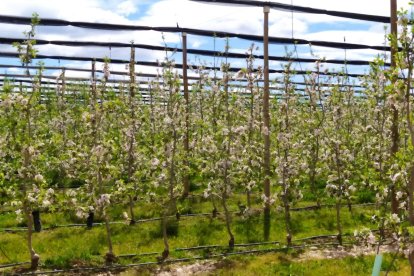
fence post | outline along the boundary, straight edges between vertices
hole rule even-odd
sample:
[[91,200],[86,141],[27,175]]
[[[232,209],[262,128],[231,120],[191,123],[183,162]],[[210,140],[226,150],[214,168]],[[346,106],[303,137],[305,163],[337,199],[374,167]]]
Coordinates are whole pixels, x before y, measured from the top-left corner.
[[[182,34],[182,46],[183,52],[182,50],[183,75],[184,97],[186,106],[185,109],[185,133],[184,142],[185,158],[184,160],[185,166],[189,167],[189,110],[190,112],[189,103],[188,78],[187,75],[187,35],[184,31]],[[183,194],[183,198],[187,197],[189,193],[190,183],[189,170],[187,170],[184,176],[183,182],[184,188]]]
[[264,73],[264,80],[263,103],[263,129],[262,129],[264,141],[264,156],[263,160],[264,178],[264,194],[266,198],[265,206],[264,211],[264,236],[265,240],[269,240],[270,226],[270,206],[269,202],[270,194],[270,179],[271,175],[270,170],[270,125],[269,102],[269,62],[268,43],[269,29],[268,25],[270,8],[269,6],[264,6],[263,10],[264,14],[264,31],[263,40],[264,62],[264,67],[263,65]]
[[[391,135],[392,139],[391,152],[391,156],[394,157],[398,151],[399,147],[399,127],[398,129],[399,113],[394,103],[392,106],[392,114],[393,112],[392,118]],[[394,39],[397,39],[397,0],[390,0],[391,16],[391,22],[390,20],[391,28],[391,34]],[[398,200],[396,199],[395,188],[393,185],[391,188],[391,209],[392,213],[399,213],[398,206]],[[397,51],[396,47],[398,47],[398,43],[391,41],[391,70],[395,70],[396,64],[395,55]],[[393,76],[392,83],[395,83],[396,80]]]

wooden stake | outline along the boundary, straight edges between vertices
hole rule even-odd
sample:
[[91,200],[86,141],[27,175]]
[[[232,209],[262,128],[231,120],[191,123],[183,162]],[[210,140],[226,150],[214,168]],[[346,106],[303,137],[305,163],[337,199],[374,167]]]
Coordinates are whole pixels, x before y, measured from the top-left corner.
[[269,102],[269,56],[268,48],[269,26],[268,26],[270,7],[266,5],[263,10],[264,14],[264,33],[263,40],[264,62],[264,81],[263,104],[263,127],[264,149],[263,170],[264,168],[264,192],[266,199],[264,211],[265,218],[265,227],[264,231],[265,235],[265,239],[268,239],[270,228],[270,206],[269,202],[270,194],[270,179],[271,175],[270,168],[270,125]]
[[[185,133],[184,142],[185,158],[184,162],[187,167],[189,166],[189,153],[190,155],[189,148],[189,110],[190,112],[189,103],[188,78],[187,75],[187,37],[186,33],[182,33],[182,39],[183,47],[182,45],[183,52],[182,50],[183,68],[183,76],[184,96],[186,105],[185,112]],[[184,176],[183,183],[184,187],[183,196],[184,198],[188,196],[190,184],[189,173],[187,172]]]
[[[399,114],[398,110],[394,104],[392,107],[393,116],[392,120],[391,133],[392,138],[391,155],[394,158],[399,149],[399,130],[398,128]],[[393,38],[397,40],[397,0],[390,0],[391,14],[391,33]],[[391,187],[391,209],[392,213],[398,213],[398,201],[396,197],[395,187]],[[391,70],[395,70],[396,64],[395,55],[397,51],[396,47],[398,47],[398,42],[394,43],[391,43]],[[396,80],[393,76],[392,83],[395,83]]]

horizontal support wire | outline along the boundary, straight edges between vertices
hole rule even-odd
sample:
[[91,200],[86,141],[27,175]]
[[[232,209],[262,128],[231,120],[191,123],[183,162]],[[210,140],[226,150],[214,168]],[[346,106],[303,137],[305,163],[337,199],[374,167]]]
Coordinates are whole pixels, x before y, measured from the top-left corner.
[[[128,48],[132,47],[140,49],[163,51],[182,52],[182,48],[163,46],[141,44],[137,44],[114,42],[83,41],[54,40],[36,39],[36,45],[55,45],[60,46],[83,47],[100,47],[123,48]],[[307,45],[317,46],[330,48],[351,50],[364,49],[368,49],[380,51],[391,51],[391,47],[383,45],[378,46],[372,45],[339,42],[335,42],[311,40],[293,38],[275,37],[269,37],[269,44],[284,44]],[[212,56],[225,56],[225,52],[196,49],[187,49],[187,54],[192,54]],[[0,37],[0,44],[11,44],[15,42],[24,43],[25,39],[19,38],[10,38]],[[254,35],[253,39],[248,39],[253,41],[262,42],[264,38]],[[230,57],[239,58],[244,58],[248,55],[235,53]],[[209,32],[210,36],[214,37],[216,33],[214,31],[206,31],[206,35]],[[263,55],[252,55],[256,58],[263,59]],[[238,34],[232,34],[234,37],[238,36]],[[225,34],[231,34],[230,32]]]
[[240,6],[263,7],[268,7],[272,9],[289,12],[296,12],[314,14],[326,15],[344,18],[351,19],[373,22],[389,24],[391,20],[390,17],[386,16],[373,15],[357,13],[337,11],[300,6],[289,4],[280,3],[267,1],[249,0],[191,0],[189,1],[204,3],[215,4],[236,5]]
[[[240,255],[258,254],[262,254],[274,252],[284,252],[290,249],[299,250],[304,249],[308,247],[336,247],[340,245],[338,243],[326,242],[328,243],[307,244],[295,245],[287,247],[287,246],[275,248],[263,249],[258,249],[228,252],[216,254],[212,254],[205,256],[199,256],[189,257],[174,259],[169,259],[162,261],[157,261],[137,263],[133,263],[125,265],[116,265],[96,267],[84,267],[69,269],[58,269],[46,271],[39,271],[23,273],[20,275],[47,275],[65,273],[77,273],[89,271],[109,271],[125,269],[137,267],[144,267],[153,265],[168,264],[187,262],[198,260],[209,260],[224,257]],[[352,245],[355,243],[347,242],[342,243],[348,245]],[[157,255],[156,252],[150,254],[153,255]],[[159,251],[158,254],[162,254]]]
[[30,262],[20,262],[16,263],[4,264],[0,265],[0,269],[5,268],[18,266],[28,264],[30,264]]
[[[331,83],[318,83],[317,85],[320,87],[347,87],[362,88],[362,86],[357,84],[353,84]],[[14,78],[30,78],[34,77],[23,74],[0,74],[0,77],[5,77],[13,79]],[[88,82],[92,80],[89,78],[71,77],[65,77],[65,81],[69,81]],[[109,79],[104,83],[120,83],[129,84],[130,82],[129,80],[113,79]],[[41,75],[41,78],[44,79],[55,80],[55,83],[63,81],[55,76],[45,75]],[[163,84],[163,81],[145,81],[141,80],[136,83],[143,84]],[[290,84],[298,85],[311,86],[312,84],[304,82],[291,81]],[[272,83],[277,84],[285,84],[280,81],[272,81]],[[234,79],[230,82],[238,82],[238,79]],[[240,88],[247,88],[246,86],[240,85]],[[280,88],[274,87],[275,90]],[[159,78],[162,79],[161,75]],[[232,86],[233,84],[229,84]]]
[[[297,212],[302,211],[319,210],[321,208],[332,208],[336,205],[323,204],[320,208],[314,208],[314,206],[301,207],[297,208],[290,209]],[[55,225],[43,228],[42,230],[52,230],[58,228],[86,227],[86,223],[84,224],[75,224],[59,225]],[[213,215],[210,213],[191,213],[189,214],[180,214],[180,218],[203,217],[208,217]],[[23,231],[27,231],[27,227],[15,227],[11,228],[0,228],[0,232],[10,232],[10,233]],[[159,217],[152,218],[134,220],[136,224],[148,222],[160,221],[163,218]],[[376,203],[367,203],[363,204],[351,204],[352,207],[361,207],[374,206]],[[109,224],[126,224],[128,221],[114,221]],[[233,210],[229,213],[243,215],[240,210]],[[98,223],[93,223],[93,226],[102,226],[106,223],[101,223],[97,222]],[[169,218],[176,218],[176,215],[170,215]],[[348,208],[348,204],[340,207],[343,208]],[[221,214],[218,211],[217,214]]]
[[[311,236],[293,240],[293,242],[303,242],[303,243],[290,246],[284,246],[275,248],[246,250],[233,252],[229,251],[219,254],[210,254],[206,256],[198,256],[175,259],[168,259],[164,261],[150,262],[136,263],[124,265],[117,265],[97,267],[87,267],[61,270],[57,269],[52,271],[39,271],[26,273],[23,275],[52,274],[70,272],[75,272],[99,270],[111,270],[141,266],[145,266],[159,264],[165,264],[195,260],[206,260],[214,258],[224,257],[233,255],[252,254],[257,254],[273,252],[282,252],[291,249],[304,249],[307,247],[336,247],[341,245],[338,243],[334,243],[329,241],[325,242],[312,243],[308,243],[305,241],[312,241],[316,239],[336,239],[337,235],[319,235],[317,236]],[[176,252],[183,251],[201,250],[216,248],[221,249],[225,249],[229,247],[222,245],[205,245],[203,246],[198,246],[183,248],[177,248],[172,250]],[[160,255],[163,254],[160,252],[146,252],[142,253],[121,254],[116,257],[125,258],[140,257]],[[267,242],[259,242],[240,244],[235,244],[235,247],[248,247],[266,245],[281,245],[282,243],[278,241],[271,241]],[[17,263],[0,265],[0,268],[4,268],[22,265],[31,263],[29,262]],[[345,245],[354,245],[355,243],[351,241],[342,243]],[[348,237],[352,237],[351,234],[346,233],[342,235]],[[378,232],[378,229],[371,229],[371,231]]]
[[[327,15],[332,16],[365,21],[389,24],[391,21],[389,16],[384,16],[355,13],[329,10],[306,7],[280,3],[265,1],[233,0],[191,0],[195,2],[201,2],[214,4],[241,5],[246,6],[265,7],[265,6],[282,11],[291,12],[299,12],[303,13]],[[58,19],[42,18],[38,24],[42,26],[70,26],[91,29],[105,30],[122,31],[149,31],[149,30],[165,32],[182,32],[191,33],[187,30],[196,30],[194,29],[176,27],[158,27],[142,26],[121,24],[99,23],[72,21]],[[0,23],[15,24],[27,25],[31,24],[31,17],[0,15]],[[226,32],[217,32],[221,34]]]
[[[373,61],[363,60],[353,60],[331,59],[300,58],[289,57],[279,56],[269,56],[269,60],[273,61],[290,62],[315,63],[317,62],[330,64],[349,65],[370,65]],[[60,60],[81,61],[92,61],[103,62],[107,61],[103,58],[87,57],[63,56],[59,55],[49,55],[37,54],[35,59],[56,59]],[[160,67],[167,65],[163,62],[135,61],[134,63],[138,65]],[[20,54],[12,52],[0,52],[0,57],[18,58]],[[123,64],[130,63],[130,60],[116,59],[111,59],[109,63],[119,64]],[[219,70],[222,68],[215,66],[201,66],[200,69],[209,70]],[[232,67],[228,69],[231,72],[237,72],[241,70],[241,67]],[[228,57],[237,56],[242,55],[246,57],[246,55],[242,54],[233,53],[229,53]],[[174,68],[182,69],[184,65],[180,64],[173,64]],[[193,65],[188,65],[186,69],[195,69]],[[280,72],[269,69],[269,73],[275,73]],[[384,63],[385,66],[390,66],[390,63]]]
[[[315,74],[325,76],[336,76],[358,78],[367,77],[367,74],[357,74],[353,73],[321,71],[320,72],[316,71],[308,70],[309,71],[303,70],[296,70],[288,71],[281,69],[278,70],[274,69],[270,69],[271,73],[278,73],[282,74],[284,73],[288,73],[292,75],[300,75]],[[58,66],[36,66],[32,65],[28,66],[10,64],[0,64],[0,68],[12,68],[33,69],[37,70],[41,69],[48,70],[63,70],[70,71],[89,72],[93,71],[90,69],[78,68],[74,67]],[[135,73],[136,76],[140,77],[144,77],[155,78],[161,75],[146,73]],[[129,76],[130,72],[112,71],[111,69],[110,74],[113,75],[118,75]],[[200,80],[200,77],[188,76],[188,80]],[[238,81],[248,81],[245,79],[238,79]],[[212,78],[212,80],[220,80],[220,78]],[[258,82],[264,82],[260,79],[254,81]]]

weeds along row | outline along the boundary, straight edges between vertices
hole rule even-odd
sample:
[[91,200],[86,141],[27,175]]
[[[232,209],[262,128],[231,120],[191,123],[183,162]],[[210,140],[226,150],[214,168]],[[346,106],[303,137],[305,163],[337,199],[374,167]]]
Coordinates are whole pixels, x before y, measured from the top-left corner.
[[[181,76],[173,68],[173,62],[167,60],[158,77],[148,84],[146,94],[140,92],[135,75],[134,51],[129,65],[130,81],[116,90],[108,85],[109,61],[105,62],[103,79],[74,87],[66,84],[64,73],[58,77],[59,83],[52,93],[45,93],[41,81],[41,70],[33,78],[30,92],[21,87],[16,90],[10,81],[2,85],[0,112],[0,173],[1,205],[14,208],[18,219],[27,225],[27,249],[31,257],[31,268],[36,269],[41,258],[33,246],[33,230],[37,227],[39,212],[43,210],[69,212],[89,221],[99,215],[105,226],[107,246],[106,262],[110,263],[116,260],[111,232],[112,210],[117,202],[128,206],[124,216],[133,223],[137,220],[136,212],[148,201],[159,214],[162,222],[163,260],[169,257],[168,217],[178,213],[178,202],[192,193],[198,192],[211,201],[216,211],[219,206],[224,216],[229,248],[233,248],[236,240],[229,206],[237,201],[248,210],[253,209],[252,197],[260,197],[265,209],[263,223],[265,240],[269,235],[270,227],[269,209],[273,208],[284,217],[278,222],[284,225],[287,246],[293,245],[292,207],[311,200],[316,204],[333,203],[335,207],[335,224],[338,243],[342,245],[343,229],[343,205],[351,206],[355,197],[364,195],[377,205],[377,212],[372,218],[380,230],[378,235],[363,230],[360,235],[372,244],[382,243],[386,229],[393,232],[393,237],[403,251],[411,255],[413,232],[407,221],[414,223],[413,203],[414,175],[412,153],[414,138],[411,105],[412,48],[407,41],[412,34],[406,25],[401,25],[405,30],[398,39],[404,47],[399,54],[395,70],[383,68],[383,61],[379,59],[372,63],[370,71],[360,82],[358,92],[345,76],[312,73],[304,76],[305,91],[300,92],[293,80],[291,64],[287,62],[276,86],[280,94],[266,101],[262,83],[263,73],[260,68],[254,68],[254,58],[247,58],[246,68],[232,74],[227,63],[222,64],[219,79],[211,77],[207,70],[198,70],[199,78],[192,85],[190,93],[181,93]],[[33,47],[35,19],[25,44],[15,44],[23,64],[29,65],[36,52]],[[237,87],[231,84],[234,79],[244,79],[248,85]],[[322,63],[316,62],[314,72],[323,72]],[[78,187],[74,189],[60,190],[55,187]]]
[[[282,247],[263,249],[257,249],[236,251],[219,253],[215,252],[204,252],[200,255],[196,256],[173,258],[172,259],[130,263],[126,264],[111,264],[103,266],[81,267],[66,269],[43,270],[32,272],[28,272],[24,270],[18,270],[20,275],[52,275],[56,274],[63,275],[66,273],[70,274],[77,273],[93,273],[113,271],[116,272],[122,271],[133,268],[149,268],[156,265],[168,265],[172,264],[215,259],[226,258],[233,256],[244,255],[255,255],[264,254],[272,252],[283,252],[285,253],[294,250],[300,252],[308,247],[317,248],[324,248],[337,247],[339,244],[331,243],[320,243],[318,244],[308,244],[296,245],[289,247]],[[23,264],[28,264],[26,263],[18,263],[6,265],[3,267],[8,267],[19,266]],[[130,256],[119,256],[122,257],[132,257]]]
[[[87,218],[85,222],[82,218],[74,217],[74,215],[63,218],[63,224],[62,221],[62,217],[58,218],[54,213],[49,213],[45,219],[46,223],[41,219],[41,211],[37,211],[33,214],[35,221],[34,230],[37,232],[52,230],[59,228],[63,228],[86,227],[90,229],[95,226],[103,226],[104,224],[101,217]],[[141,217],[132,222],[125,214],[120,214],[119,209],[115,211],[112,209],[112,217],[120,219],[126,216],[126,220],[120,220],[110,221],[109,224],[124,224],[131,225],[144,223],[161,221],[163,217],[152,217],[153,213],[148,213],[140,212],[139,216]],[[168,218],[174,218],[178,220],[182,219],[205,218],[210,220],[220,217],[223,213],[216,208],[209,213],[186,213],[185,207],[173,215],[168,216]],[[11,219],[15,220],[15,215],[9,216],[5,215],[2,219],[2,227],[0,227],[0,232],[14,233],[27,231],[27,227],[26,222],[22,221],[15,226],[14,222],[10,225]],[[243,219],[253,219],[261,216],[262,210],[256,208],[248,209],[243,205],[239,205],[239,209],[236,211],[230,211],[231,214],[242,218]],[[369,214],[375,206],[370,203],[364,203],[362,204],[352,204],[349,206],[342,206],[351,209],[349,209],[352,214],[354,214],[353,209],[362,207],[362,213]],[[291,208],[291,212],[300,211],[313,211],[317,212],[321,210],[321,208],[330,208],[335,206],[333,205],[324,205],[319,206],[315,205],[311,206]],[[43,210],[42,214],[47,213],[48,210]],[[11,214],[11,212],[9,211],[4,214]],[[125,207],[121,205],[120,207]]]

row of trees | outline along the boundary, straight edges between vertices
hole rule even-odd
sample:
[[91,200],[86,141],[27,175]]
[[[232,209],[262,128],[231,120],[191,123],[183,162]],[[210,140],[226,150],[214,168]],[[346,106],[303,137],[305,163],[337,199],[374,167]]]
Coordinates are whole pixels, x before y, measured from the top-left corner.
[[[32,92],[15,93],[3,85],[0,108],[0,183],[1,192],[8,197],[5,203],[14,206],[20,219],[24,219],[28,226],[28,245],[33,269],[38,268],[39,256],[32,247],[33,217],[40,210],[76,210],[76,215],[91,220],[96,213],[105,219],[108,246],[107,261],[112,263],[115,259],[111,241],[110,214],[111,202],[125,202],[129,207],[128,215],[131,223],[135,222],[134,205],[148,199],[159,207],[163,218],[164,258],[168,258],[167,216],[177,213],[177,199],[188,193],[183,184],[187,178],[211,200],[214,206],[219,203],[224,211],[231,248],[235,243],[228,203],[234,191],[243,191],[246,195],[247,216],[251,210],[251,194],[263,194],[263,137],[269,134],[271,142],[270,158],[272,197],[262,196],[264,205],[280,206],[284,209],[287,245],[292,243],[291,207],[302,199],[303,193],[311,193],[318,207],[326,194],[335,199],[338,242],[342,244],[341,206],[347,204],[350,209],[353,195],[359,191],[372,191],[379,208],[376,217],[382,235],[371,241],[378,245],[384,241],[387,231],[392,231],[394,240],[410,257],[411,264],[414,265],[412,242],[414,218],[413,210],[414,168],[412,153],[414,142],[414,130],[412,119],[411,79],[413,67],[412,41],[414,37],[406,18],[402,13],[401,18],[402,33],[391,41],[402,46],[402,50],[396,54],[397,64],[393,70],[386,70],[380,57],[372,64],[370,73],[360,81],[363,88],[356,91],[345,74],[331,75],[321,74],[324,63],[316,62],[314,72],[303,77],[306,84],[304,93],[299,93],[292,81],[293,71],[290,64],[286,65],[277,85],[281,95],[273,97],[270,102],[270,128],[263,126],[262,71],[254,68],[253,45],[248,52],[252,56],[246,60],[246,68],[234,75],[229,72],[229,63],[222,63],[221,78],[211,78],[209,72],[200,67],[197,71],[199,78],[193,85],[188,100],[181,93],[181,77],[173,70],[172,61],[167,60],[158,78],[152,81],[146,92],[139,91],[135,77],[135,52],[131,48],[130,81],[128,87],[114,88],[107,86],[109,63],[105,63],[103,79],[98,81],[93,74],[91,85],[81,85],[69,90],[63,70],[54,93],[45,93],[40,84],[41,70],[33,78]],[[23,63],[28,65],[35,55],[33,35],[39,17],[35,16],[26,43],[16,45]],[[393,118],[392,107],[398,111],[399,150],[396,155],[391,153]],[[55,187],[75,185],[79,188],[58,192]],[[247,84],[241,88],[233,85],[235,78],[245,80]],[[390,211],[391,200],[399,203]]]

